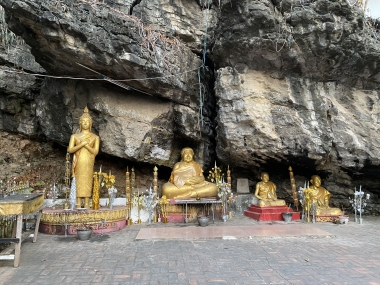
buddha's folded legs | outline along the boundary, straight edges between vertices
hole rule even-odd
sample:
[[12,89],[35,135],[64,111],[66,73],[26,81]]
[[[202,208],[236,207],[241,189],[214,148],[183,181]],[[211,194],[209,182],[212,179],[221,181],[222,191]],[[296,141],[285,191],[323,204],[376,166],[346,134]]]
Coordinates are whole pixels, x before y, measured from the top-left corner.
[[181,188],[176,187],[175,185],[169,182],[168,182],[163,185],[162,195],[166,195],[167,198],[176,198],[181,199],[186,198],[209,197],[213,197],[217,196],[218,190],[217,186],[215,184],[206,182],[207,183],[202,183],[198,185],[194,185],[190,186],[186,185],[181,187]]
[[273,201],[267,201],[261,200],[260,199],[258,203],[260,207],[269,206],[282,206],[286,205],[286,204],[285,200],[278,199]]

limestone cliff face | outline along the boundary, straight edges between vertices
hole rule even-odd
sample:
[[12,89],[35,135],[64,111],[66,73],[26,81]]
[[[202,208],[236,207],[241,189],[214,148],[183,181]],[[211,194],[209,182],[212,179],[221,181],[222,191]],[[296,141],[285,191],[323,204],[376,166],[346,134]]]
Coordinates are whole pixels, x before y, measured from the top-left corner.
[[[128,160],[171,167],[178,158],[179,150],[185,146],[192,146],[206,171],[215,158],[223,165],[229,164],[235,178],[245,176],[256,184],[260,171],[267,171],[278,186],[279,196],[289,201],[288,165],[293,167],[299,187],[313,174],[321,174],[324,186],[333,193],[333,205],[348,207],[348,197],[359,184],[377,197],[380,182],[378,178],[380,147],[379,123],[380,43],[369,21],[365,20],[362,11],[343,0],[294,1],[290,0],[239,0],[235,1],[181,0],[102,1],[0,0],[10,29],[25,41],[36,61],[36,67],[20,66],[29,72],[57,76],[84,77],[98,81],[49,78],[9,73],[6,69],[16,71],[9,61],[1,60],[0,78],[7,84],[0,85],[0,129],[45,138],[66,146],[70,135],[78,128],[77,121],[86,103],[94,119],[94,130],[102,137],[101,152]],[[10,104],[11,98],[24,99],[28,93],[28,100]],[[370,211],[379,212],[375,202]]]
[[[200,161],[210,162],[209,153],[213,154],[213,146],[211,140],[214,135],[211,125],[210,94],[208,83],[211,74],[206,66],[198,73],[202,62],[198,55],[178,39],[134,16],[127,13],[132,10],[132,1],[121,10],[121,1],[96,2],[78,1],[36,1],[2,1],[1,4],[8,13],[8,26],[31,46],[33,55],[49,75],[59,76],[64,75],[100,80],[102,88],[94,81],[57,79],[53,78],[46,79],[40,93],[36,98],[37,109],[36,114],[41,123],[35,130],[36,135],[40,130],[45,137],[66,145],[70,135],[77,124],[80,113],[86,104],[100,123],[94,125],[100,136],[105,129],[107,134],[102,137],[102,149],[104,153],[128,159],[170,166],[178,159],[178,150],[189,144],[197,150]],[[201,113],[199,105],[199,88],[202,83],[202,98],[204,102]],[[118,112],[109,106],[116,106],[126,111]],[[126,82],[112,81],[128,79]],[[200,113],[204,116],[201,120]]]
[[218,111],[217,156],[224,161],[232,161],[244,169],[251,168],[258,173],[263,170],[276,173],[283,180],[286,174],[286,164],[292,165],[301,183],[314,172],[323,176],[325,186],[335,194],[335,206],[347,204],[339,198],[347,198],[360,183],[372,188],[379,182],[376,171],[379,164],[379,120],[380,44],[369,23],[365,22],[359,10],[352,9],[345,1],[261,1],[238,1],[233,3],[233,9],[224,5],[221,10],[220,32],[216,37],[213,53],[218,69],[216,73],[216,91]]

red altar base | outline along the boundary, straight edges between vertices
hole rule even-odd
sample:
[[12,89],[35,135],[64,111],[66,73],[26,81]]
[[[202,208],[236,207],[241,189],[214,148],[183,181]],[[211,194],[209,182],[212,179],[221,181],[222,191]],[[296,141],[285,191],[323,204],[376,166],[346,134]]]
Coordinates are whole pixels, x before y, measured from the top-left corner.
[[[116,231],[123,229],[127,224],[126,217],[127,211],[126,207],[116,206],[111,209],[105,207],[95,211],[90,209],[84,211],[80,210],[66,211],[62,209],[57,209],[47,208],[43,209],[41,216],[41,220],[39,228],[39,232],[55,235],[65,235],[65,221],[67,224],[67,234],[72,235],[77,235],[77,229],[83,220],[87,226],[92,227],[94,234],[106,233]],[[102,220],[106,221],[102,226]]]
[[245,216],[249,217],[258,221],[283,221],[282,213],[287,212],[291,212],[293,213],[292,218],[292,220],[300,220],[300,212],[292,212],[291,209],[286,206],[274,206],[260,207],[256,205],[251,204],[251,205],[244,213]]

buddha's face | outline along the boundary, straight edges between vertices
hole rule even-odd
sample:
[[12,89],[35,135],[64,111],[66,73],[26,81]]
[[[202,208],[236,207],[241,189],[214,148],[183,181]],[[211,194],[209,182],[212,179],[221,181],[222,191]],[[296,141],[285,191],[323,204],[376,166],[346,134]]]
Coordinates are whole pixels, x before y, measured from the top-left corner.
[[91,126],[91,120],[88,118],[82,118],[80,121],[81,130],[89,130]]
[[191,150],[185,150],[182,155],[182,158],[184,162],[189,162],[193,161],[193,154]]
[[268,182],[269,180],[269,175],[265,173],[263,174],[262,174],[261,178],[263,182]]
[[314,178],[313,176],[312,182],[311,180],[313,186],[320,187],[321,185],[321,181],[320,177],[316,176]]

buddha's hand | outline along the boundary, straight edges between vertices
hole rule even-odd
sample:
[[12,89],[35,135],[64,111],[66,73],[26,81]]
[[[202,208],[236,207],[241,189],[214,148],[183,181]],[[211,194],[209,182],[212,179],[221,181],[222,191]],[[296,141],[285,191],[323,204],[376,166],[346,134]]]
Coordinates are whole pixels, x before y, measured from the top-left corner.
[[82,147],[88,144],[87,140],[83,140],[85,141],[81,141],[80,146]]
[[204,178],[200,176],[195,176],[193,177],[192,177],[186,180],[185,185],[192,185],[200,183],[204,181]]

